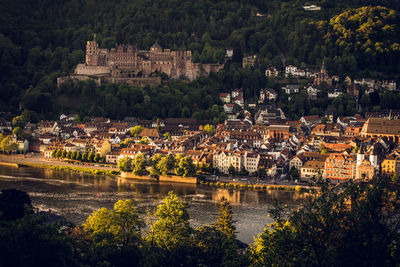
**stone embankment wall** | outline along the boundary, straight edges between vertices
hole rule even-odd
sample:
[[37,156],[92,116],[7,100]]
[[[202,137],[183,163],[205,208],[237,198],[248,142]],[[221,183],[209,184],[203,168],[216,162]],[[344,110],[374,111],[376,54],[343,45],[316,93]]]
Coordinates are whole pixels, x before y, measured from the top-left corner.
[[153,177],[147,176],[143,176],[133,175],[132,173],[128,172],[121,172],[121,177],[124,178],[131,179],[146,180],[164,182],[184,183],[196,184],[199,182],[198,181],[197,177],[185,177],[172,175],[170,176],[159,176],[159,178],[158,179]]
[[185,183],[198,184],[197,177],[188,177],[176,176],[172,175],[170,176],[159,176],[159,181],[162,182],[170,182]]
[[19,166],[19,164],[15,163],[1,162],[0,161],[0,165],[5,166],[18,168]]

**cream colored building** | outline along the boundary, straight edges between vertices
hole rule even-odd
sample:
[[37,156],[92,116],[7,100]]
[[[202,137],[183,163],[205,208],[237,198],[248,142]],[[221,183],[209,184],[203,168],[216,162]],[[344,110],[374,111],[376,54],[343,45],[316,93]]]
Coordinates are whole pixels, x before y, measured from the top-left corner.
[[243,166],[244,156],[246,152],[242,151],[230,151],[222,150],[216,152],[213,157],[213,167],[219,170],[219,171],[223,173],[228,174],[229,172],[228,170],[230,166],[234,167],[236,172],[240,172],[242,170]]
[[244,162],[244,167],[249,173],[253,173],[257,171],[259,165],[260,159],[260,154],[256,153],[252,153],[246,152],[243,162]]
[[305,162],[303,166],[301,168],[300,174],[300,178],[306,180],[313,178],[317,178],[320,176],[323,178],[325,178],[325,161],[314,160],[310,160],[310,161]]

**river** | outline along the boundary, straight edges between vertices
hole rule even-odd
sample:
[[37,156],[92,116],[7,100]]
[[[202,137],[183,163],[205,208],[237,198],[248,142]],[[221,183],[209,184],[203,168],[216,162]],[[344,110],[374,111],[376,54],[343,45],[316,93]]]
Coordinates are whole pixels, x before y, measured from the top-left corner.
[[272,221],[267,215],[268,209],[272,207],[275,199],[295,210],[303,201],[304,197],[300,193],[281,191],[243,191],[213,188],[200,185],[149,182],[145,181],[127,181],[120,178],[99,175],[98,176],[72,173],[65,171],[57,171],[41,168],[23,167],[17,168],[0,166],[0,190],[14,188],[27,192],[30,196],[34,207],[43,210],[49,210],[64,217],[68,220],[76,224],[83,222],[93,211],[103,207],[112,208],[114,203],[120,199],[133,198],[141,210],[145,212],[154,209],[170,191],[174,191],[182,199],[189,204],[190,223],[193,227],[213,223],[217,215],[215,204],[222,196],[226,197],[232,204],[238,239],[246,243],[252,243],[255,236],[262,231],[266,224]]

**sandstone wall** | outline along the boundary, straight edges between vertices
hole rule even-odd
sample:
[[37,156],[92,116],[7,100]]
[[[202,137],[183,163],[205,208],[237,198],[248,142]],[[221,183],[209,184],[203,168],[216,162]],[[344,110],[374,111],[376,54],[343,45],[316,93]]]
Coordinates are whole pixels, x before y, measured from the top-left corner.
[[111,73],[111,71],[109,67],[107,66],[90,66],[83,64],[78,64],[76,68],[75,69],[74,73],[78,75],[106,75]]
[[57,87],[60,88],[61,84],[67,81],[67,80],[71,80],[74,82],[79,81],[92,80],[95,82],[96,86],[100,86],[101,84],[101,77],[90,77],[87,75],[82,75],[80,76],[76,75],[72,75],[70,76],[66,76],[58,77],[57,80]]
[[161,84],[161,77],[140,77],[124,78],[104,77],[103,76],[103,81],[106,82],[118,84],[120,84],[124,83],[139,87],[143,87],[147,85],[154,86],[152,85],[157,85]]
[[121,172],[121,177],[123,178],[127,178],[143,180],[157,181],[157,178],[152,177],[148,176],[140,176],[134,175],[130,172]]
[[146,180],[154,181],[158,180],[160,182],[166,182],[183,183],[198,184],[197,177],[184,177],[172,175],[170,176],[164,176],[160,175],[158,179],[148,176],[140,176],[134,175],[130,172],[121,172],[121,177],[129,179],[129,178],[133,179]]
[[95,81],[96,86],[99,86],[103,83],[101,82],[112,83],[120,84],[125,83],[130,84],[137,87],[143,87],[147,85],[154,86],[161,84],[161,77],[142,77],[124,78],[102,77],[97,77],[86,75],[73,75],[69,76],[57,77],[57,85],[60,89],[60,85],[68,80],[72,80],[73,82],[80,81],[91,80]]
[[161,176],[160,174],[159,179],[159,181],[162,182],[168,182],[183,183],[198,184],[197,177],[191,177],[173,176],[175,175],[167,176]]

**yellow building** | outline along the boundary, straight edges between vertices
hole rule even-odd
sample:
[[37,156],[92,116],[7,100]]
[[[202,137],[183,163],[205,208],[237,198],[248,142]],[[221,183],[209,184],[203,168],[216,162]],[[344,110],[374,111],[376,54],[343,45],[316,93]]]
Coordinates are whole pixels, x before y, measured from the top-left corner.
[[386,157],[381,164],[381,172],[383,176],[391,176],[395,173],[399,174],[400,166],[400,158],[394,155],[390,155]]

